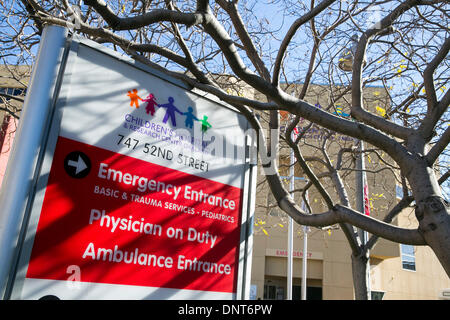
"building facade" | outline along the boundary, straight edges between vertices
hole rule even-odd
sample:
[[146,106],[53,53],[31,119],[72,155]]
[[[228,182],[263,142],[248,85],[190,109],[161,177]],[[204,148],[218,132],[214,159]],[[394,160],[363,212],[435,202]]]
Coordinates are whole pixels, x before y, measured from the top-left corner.
[[14,139],[20,113],[28,82],[30,68],[26,66],[4,66],[0,66],[0,186],[1,186],[7,163]]

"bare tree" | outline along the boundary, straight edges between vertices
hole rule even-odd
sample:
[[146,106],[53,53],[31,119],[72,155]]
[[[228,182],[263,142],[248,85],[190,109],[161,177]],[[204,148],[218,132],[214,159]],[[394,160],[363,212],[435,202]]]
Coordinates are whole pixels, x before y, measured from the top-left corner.
[[[264,139],[260,141],[260,151],[265,155],[278,148],[280,135],[294,151],[298,162],[323,199],[327,209],[314,215],[306,214],[292,198],[284,186],[277,170],[270,170],[276,163],[263,163],[268,184],[280,208],[300,224],[321,227],[339,224],[346,235],[353,252],[355,286],[358,298],[364,298],[364,288],[355,284],[363,273],[356,270],[366,262],[368,251],[379,237],[405,244],[430,246],[446,271],[450,276],[450,209],[439,184],[448,185],[448,144],[450,140],[449,114],[450,92],[446,87],[449,77],[449,4],[443,0],[369,1],[342,1],[324,0],[320,2],[274,1],[270,3],[271,16],[280,19],[268,21],[257,1],[159,1],[119,0],[113,1],[85,0],[81,2],[42,0],[12,0],[9,6],[2,4],[6,14],[17,16],[19,25],[8,26],[9,34],[2,34],[2,44],[21,39],[27,44],[37,40],[45,23],[67,26],[93,40],[110,46],[142,62],[214,95],[239,109],[258,131],[263,132],[263,126],[254,111],[269,113],[269,127],[280,134],[272,135],[267,144]],[[386,153],[394,162],[388,165],[401,172],[405,197],[380,220],[352,209],[341,180],[342,162],[333,164],[327,160],[327,149],[322,147],[320,159],[327,168],[338,198],[332,197],[311,164],[314,159],[306,159],[302,152],[302,139],[292,140],[290,134],[301,118],[330,132],[336,132],[366,142],[374,154]],[[214,75],[230,74],[266,97],[265,101],[244,96],[225,90]],[[320,109],[305,100],[312,82],[327,83],[330,94],[330,105]],[[389,96],[389,103],[378,107],[378,113],[368,107],[364,89],[371,84],[382,84]],[[407,229],[391,225],[392,218],[412,201],[416,203],[415,212],[419,228]],[[341,98],[346,99],[346,93],[350,94],[348,117],[341,117],[333,102]],[[291,113],[292,119],[284,135],[280,133],[279,111]],[[360,246],[354,227],[364,229],[375,236],[365,245]],[[350,50],[352,73],[341,72],[338,67],[340,60],[349,56]],[[289,83],[302,82],[301,91],[289,91]],[[343,146],[341,154],[357,152]],[[344,49],[352,47],[351,37],[355,38],[354,50]],[[23,48],[32,54],[30,46]],[[2,24],[11,22],[3,19]]]

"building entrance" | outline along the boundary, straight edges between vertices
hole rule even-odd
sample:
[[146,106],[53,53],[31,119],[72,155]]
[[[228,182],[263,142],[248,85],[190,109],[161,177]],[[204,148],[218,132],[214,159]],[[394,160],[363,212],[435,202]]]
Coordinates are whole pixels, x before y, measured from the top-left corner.
[[[287,279],[284,277],[266,277],[264,287],[264,291],[263,300],[285,300],[287,296]],[[307,285],[307,300],[322,300],[322,289],[321,284],[317,283],[312,286]],[[293,281],[294,282],[292,294],[292,300],[301,300],[301,278],[294,278]],[[312,281],[317,282],[317,280],[310,280]]]

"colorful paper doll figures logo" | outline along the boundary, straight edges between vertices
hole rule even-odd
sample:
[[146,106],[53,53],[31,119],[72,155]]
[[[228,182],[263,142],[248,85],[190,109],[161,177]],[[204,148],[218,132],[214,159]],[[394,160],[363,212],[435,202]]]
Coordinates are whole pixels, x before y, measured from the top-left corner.
[[153,93],[149,93],[147,97],[143,100],[138,94],[138,89],[133,89],[130,91],[128,91],[127,95],[130,99],[130,107],[134,107],[139,108],[139,100],[147,104],[145,108],[147,114],[154,116],[156,111],[155,107],[163,108],[166,109],[165,114],[163,118],[163,123],[167,123],[170,119],[170,123],[175,127],[177,126],[176,119],[176,113],[186,117],[185,120],[185,126],[192,129],[195,121],[199,121],[201,124],[201,129],[204,134],[209,128],[212,128],[212,126],[207,120],[208,118],[205,114],[202,119],[197,118],[197,117],[194,113],[192,106],[188,106],[187,112],[183,112],[179,110],[177,106],[175,106],[175,99],[169,95],[168,99],[168,103],[164,104],[158,104],[155,97]]

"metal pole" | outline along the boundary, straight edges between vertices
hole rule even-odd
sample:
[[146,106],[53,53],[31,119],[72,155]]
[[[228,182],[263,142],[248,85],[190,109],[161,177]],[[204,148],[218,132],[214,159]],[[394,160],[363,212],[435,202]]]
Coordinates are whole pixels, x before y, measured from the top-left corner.
[[[301,300],[307,300],[307,269],[308,249],[307,250],[308,243],[308,237],[309,227],[307,226],[303,226],[303,246],[302,267],[302,275],[301,296]],[[305,212],[309,211],[307,209],[306,203],[303,208]],[[306,192],[306,199],[308,199],[308,192]]]
[[307,256],[308,256],[307,252],[308,232],[308,228],[307,226],[303,226],[303,231],[304,235],[303,242],[303,250],[302,273],[302,277],[301,296],[301,300],[307,300]]
[[292,283],[293,261],[293,257],[292,253],[293,249],[293,222],[291,217],[289,217],[288,230],[288,250],[287,271],[287,300],[292,300]]
[[33,69],[30,81],[30,87],[26,96],[19,126],[7,168],[0,195],[0,298],[5,298],[4,294],[9,280],[17,251],[17,243],[22,223],[25,216],[25,209],[31,193],[31,189],[34,182],[36,166],[52,105],[56,84],[66,42],[67,30],[61,27],[53,26],[47,26],[44,30],[35,65]]
[[[287,271],[287,300],[292,300],[292,291],[293,285],[292,281],[293,275],[293,220],[290,216],[288,219],[288,248]],[[295,187],[295,180],[294,182],[295,173],[294,166],[295,162],[295,158],[293,150],[291,148],[290,155],[290,188],[291,196],[294,197],[293,191]]]
[[[364,149],[364,143],[360,139],[359,144],[358,156],[356,162],[356,206],[357,210],[363,214],[365,214],[365,209],[364,188],[366,180],[365,173],[365,165],[364,158],[362,153]],[[367,294],[369,300],[371,295],[370,290],[370,265],[368,261],[367,265],[366,276],[366,280]],[[368,240],[368,236],[367,232],[361,229],[358,229],[358,233],[362,243],[362,246],[366,244]]]

